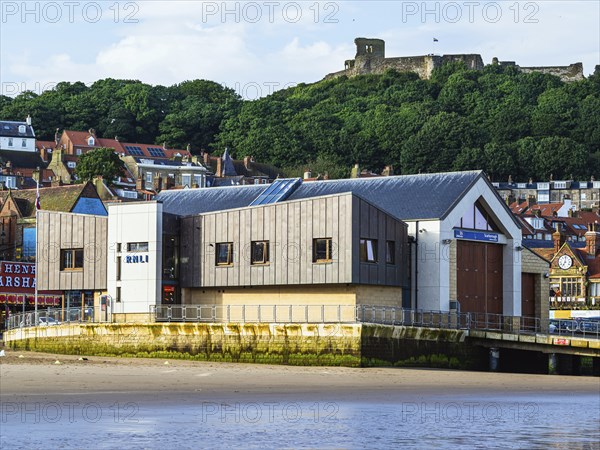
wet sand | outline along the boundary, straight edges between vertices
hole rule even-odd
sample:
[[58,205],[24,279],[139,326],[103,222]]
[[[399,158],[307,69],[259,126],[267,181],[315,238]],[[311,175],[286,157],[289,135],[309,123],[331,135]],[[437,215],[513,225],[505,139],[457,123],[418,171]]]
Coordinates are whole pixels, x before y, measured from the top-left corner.
[[525,396],[532,391],[536,394],[598,394],[600,390],[600,379],[596,377],[585,377],[473,372],[452,370],[392,368],[365,368],[309,367],[223,363],[155,359],[100,357],[89,357],[85,360],[79,360],[80,356],[56,355],[6,350],[6,356],[0,359],[0,397],[3,402],[29,400],[62,401],[66,398],[100,398],[104,401],[120,401],[129,400],[155,402],[169,401],[224,400],[234,398],[275,398],[328,399],[342,401],[395,402],[422,395],[456,396],[477,395],[501,396],[503,392]]

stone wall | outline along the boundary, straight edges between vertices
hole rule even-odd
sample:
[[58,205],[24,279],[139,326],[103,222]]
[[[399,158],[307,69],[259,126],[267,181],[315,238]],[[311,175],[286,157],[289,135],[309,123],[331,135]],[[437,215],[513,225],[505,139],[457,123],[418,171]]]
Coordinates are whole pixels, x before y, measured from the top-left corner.
[[526,73],[538,72],[558,76],[561,80],[566,82],[571,81],[579,81],[584,79],[583,67],[583,63],[575,63],[568,66],[559,66],[537,67],[518,67],[521,72]]
[[[486,361],[485,354],[465,341],[467,334],[464,330],[447,330],[366,324],[296,324],[238,323],[216,324],[194,323],[131,324],[79,324],[9,330],[4,336],[5,343],[14,350],[27,350],[63,354],[170,358],[225,362],[240,362],[303,365],[345,366],[352,367],[378,365],[421,366],[461,368],[476,368]],[[483,354],[483,360],[476,357]]]
[[525,247],[521,253],[522,257],[522,273],[532,273],[536,274],[535,281],[535,295],[536,299],[535,312],[537,318],[544,319],[549,319],[549,279],[545,276],[549,271],[549,263]]

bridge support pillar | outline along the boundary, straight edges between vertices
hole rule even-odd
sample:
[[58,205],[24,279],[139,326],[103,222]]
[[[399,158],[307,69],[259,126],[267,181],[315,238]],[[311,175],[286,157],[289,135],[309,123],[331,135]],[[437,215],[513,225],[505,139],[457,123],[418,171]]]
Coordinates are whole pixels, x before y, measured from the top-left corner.
[[548,355],[548,374],[553,375],[559,374],[557,369],[558,363],[557,354],[555,353],[551,353],[549,354]]
[[500,353],[499,348],[496,348],[492,347],[489,351],[489,370],[492,372],[497,372],[499,369]]

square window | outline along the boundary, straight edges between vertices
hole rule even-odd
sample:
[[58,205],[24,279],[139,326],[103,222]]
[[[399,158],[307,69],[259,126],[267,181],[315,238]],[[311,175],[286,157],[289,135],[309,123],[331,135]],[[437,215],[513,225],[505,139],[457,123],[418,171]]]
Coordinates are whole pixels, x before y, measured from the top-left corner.
[[83,249],[66,249],[61,251],[61,271],[76,270],[82,270],[84,258],[83,257]]
[[395,241],[386,241],[386,263],[389,264],[393,265],[396,263],[395,260]]
[[332,261],[332,238],[319,238],[313,240],[313,263],[327,263]]
[[269,241],[253,241],[251,244],[251,264],[256,265],[265,264],[269,264]]
[[233,243],[216,243],[216,266],[228,266],[233,265]]
[[377,263],[377,240],[371,239],[360,239],[360,261],[362,262]]

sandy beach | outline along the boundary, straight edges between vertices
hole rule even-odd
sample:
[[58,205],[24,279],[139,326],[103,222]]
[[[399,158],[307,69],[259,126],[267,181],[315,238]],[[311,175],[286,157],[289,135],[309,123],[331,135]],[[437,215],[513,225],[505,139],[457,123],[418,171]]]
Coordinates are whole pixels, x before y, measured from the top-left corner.
[[[106,357],[85,357],[8,351],[0,361],[0,447],[15,449],[48,448],[124,448],[156,449],[173,448],[391,448],[524,448],[594,448],[600,438],[597,428],[600,402],[600,382],[598,378],[393,368],[305,367]],[[555,427],[558,415],[561,419],[561,427]]]
[[87,357],[83,361],[77,356],[7,351],[6,356],[0,359],[0,394],[3,401],[39,396],[49,398],[78,395],[120,399],[126,397],[145,398],[150,401],[172,400],[174,396],[212,398],[281,396],[346,399],[391,402],[421,393],[446,395],[475,394],[473,393],[500,394],[504,391],[519,392],[526,395],[529,391],[555,393],[599,393],[600,379],[596,377],[578,377],[457,371],[430,369],[307,367],[204,362],[173,360],[103,357]]

